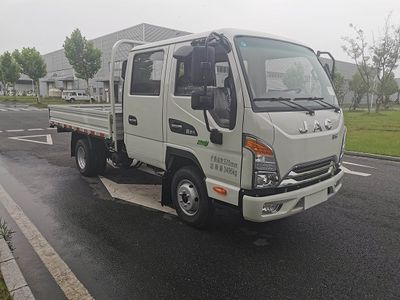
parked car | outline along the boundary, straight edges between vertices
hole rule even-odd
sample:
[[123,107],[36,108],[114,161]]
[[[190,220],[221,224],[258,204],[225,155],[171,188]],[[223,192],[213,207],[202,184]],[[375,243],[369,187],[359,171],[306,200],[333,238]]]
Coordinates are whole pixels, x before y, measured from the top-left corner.
[[81,101],[87,101],[94,100],[94,98],[89,95],[86,94],[85,91],[79,90],[64,90],[62,93],[62,99],[68,102]]

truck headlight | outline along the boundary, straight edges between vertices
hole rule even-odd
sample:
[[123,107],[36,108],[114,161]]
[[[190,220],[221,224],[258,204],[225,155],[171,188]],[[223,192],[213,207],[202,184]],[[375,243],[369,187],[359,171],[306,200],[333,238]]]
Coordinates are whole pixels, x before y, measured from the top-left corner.
[[266,145],[266,143],[252,136],[245,136],[245,143],[244,147],[252,152],[254,156],[254,187],[258,188],[275,187],[279,182],[279,177],[277,165],[273,150],[270,146]]
[[339,167],[342,163],[342,162],[344,154],[346,142],[347,130],[346,126],[345,128],[344,126],[344,131],[343,135],[342,142],[341,150],[339,158]]

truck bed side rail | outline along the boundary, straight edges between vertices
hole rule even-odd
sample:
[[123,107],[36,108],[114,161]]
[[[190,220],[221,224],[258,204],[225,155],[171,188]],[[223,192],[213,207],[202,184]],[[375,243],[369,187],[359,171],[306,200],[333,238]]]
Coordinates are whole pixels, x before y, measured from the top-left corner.
[[[114,86],[114,80],[115,62],[116,56],[119,49],[121,45],[130,45],[133,47],[136,45],[141,45],[146,43],[142,41],[123,39],[118,41],[113,45],[111,54],[110,69],[110,90],[109,94],[110,96],[111,110],[112,132],[112,139],[117,142],[117,132],[116,111],[115,107]],[[115,143],[115,150],[118,151],[118,143]],[[122,79],[120,75],[120,77],[120,82]]]

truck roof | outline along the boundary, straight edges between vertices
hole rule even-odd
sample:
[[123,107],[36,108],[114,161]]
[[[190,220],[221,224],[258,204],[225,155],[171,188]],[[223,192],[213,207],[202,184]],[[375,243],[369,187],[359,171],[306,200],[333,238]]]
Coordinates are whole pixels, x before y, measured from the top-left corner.
[[140,45],[134,47],[131,51],[135,51],[143,49],[173,44],[192,40],[206,37],[212,32],[222,33],[223,34],[230,39],[232,39],[236,36],[251,36],[269,38],[292,43],[300,45],[311,49],[310,47],[300,42],[291,39],[276,35],[255,31],[239,29],[231,28],[221,28],[223,29],[218,29],[210,31],[200,33],[192,34],[170,39],[154,42],[144,44]]

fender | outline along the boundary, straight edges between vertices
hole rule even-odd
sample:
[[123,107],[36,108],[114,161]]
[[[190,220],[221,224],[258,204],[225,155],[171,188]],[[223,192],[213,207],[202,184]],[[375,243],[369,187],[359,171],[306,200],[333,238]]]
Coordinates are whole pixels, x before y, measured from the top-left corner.
[[171,180],[175,170],[183,166],[188,165],[194,165],[198,167],[203,176],[204,181],[205,180],[205,176],[200,164],[198,160],[191,152],[184,150],[167,146],[165,162],[166,162],[166,170],[162,178],[162,186],[161,205],[166,206],[172,206],[172,201],[170,197],[171,193]]

